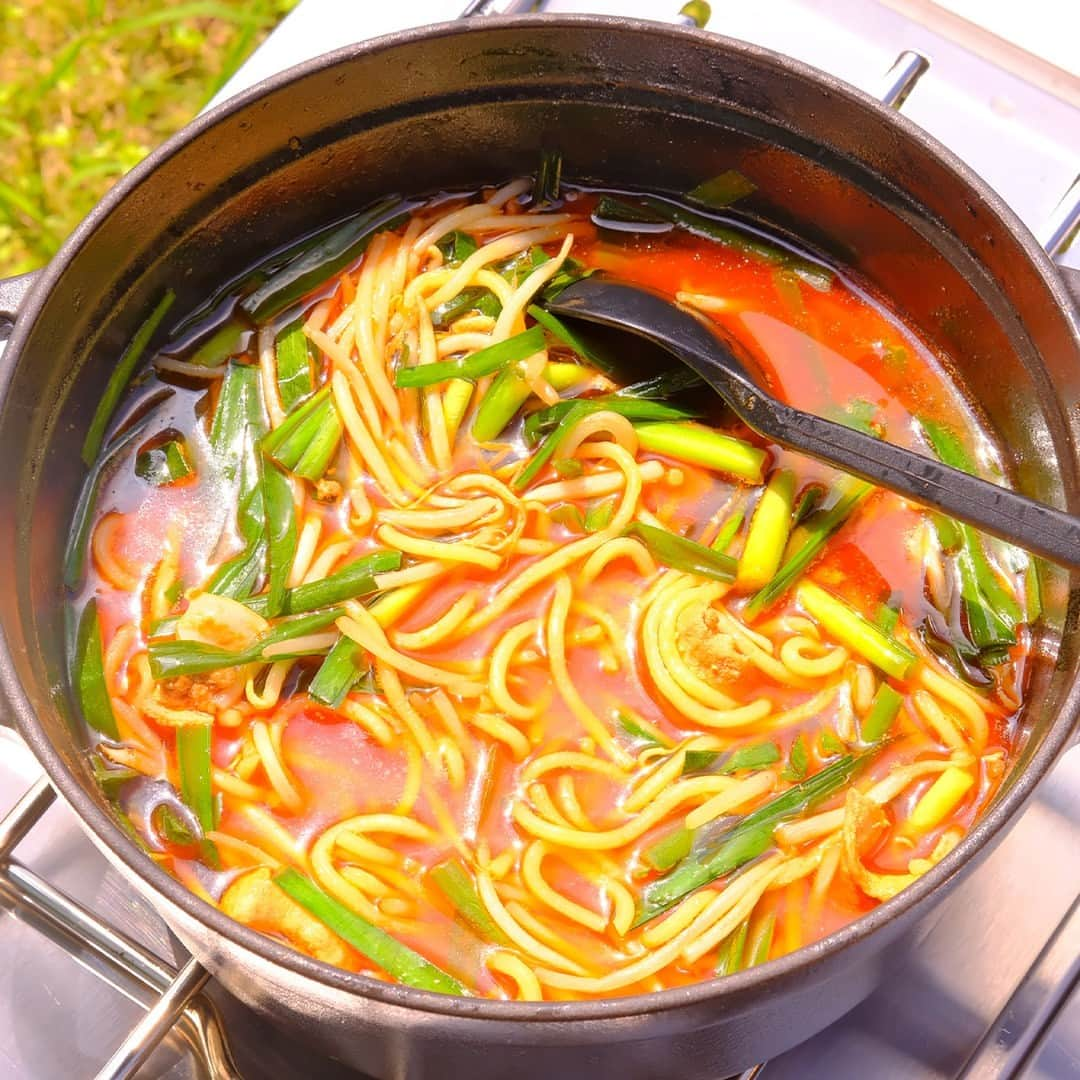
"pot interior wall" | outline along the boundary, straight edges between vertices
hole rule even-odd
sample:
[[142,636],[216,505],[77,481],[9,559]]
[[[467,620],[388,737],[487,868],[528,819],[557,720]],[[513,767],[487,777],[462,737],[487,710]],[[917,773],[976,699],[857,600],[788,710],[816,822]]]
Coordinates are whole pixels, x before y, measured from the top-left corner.
[[[849,266],[955,365],[959,379],[1011,453],[1021,489],[1062,506],[1076,499],[1075,419],[1060,406],[1079,397],[1080,360],[1065,316],[1001,219],[913,141],[851,100],[757,53],[651,27],[637,31],[555,21],[520,30],[495,24],[352,55],[248,103],[134,178],[123,201],[100,214],[78,237],[79,248],[30,328],[4,404],[0,440],[9,475],[0,530],[0,553],[15,582],[0,598],[0,615],[31,705],[66,764],[96,796],[64,690],[62,551],[77,493],[84,479],[78,450],[105,380],[124,345],[165,287],[178,290],[178,317],[266,250],[352,212],[386,192],[419,193],[481,184],[532,171],[542,145],[563,150],[567,179],[676,193],[728,168],[738,168],[758,185],[745,211],[805,241],[806,245]],[[1045,658],[1036,664],[1031,753],[1048,730],[1076,670],[1072,635],[1066,634],[1057,666]],[[1069,594],[1065,577],[1054,571],[1046,582],[1046,634],[1056,640],[1066,622]]]

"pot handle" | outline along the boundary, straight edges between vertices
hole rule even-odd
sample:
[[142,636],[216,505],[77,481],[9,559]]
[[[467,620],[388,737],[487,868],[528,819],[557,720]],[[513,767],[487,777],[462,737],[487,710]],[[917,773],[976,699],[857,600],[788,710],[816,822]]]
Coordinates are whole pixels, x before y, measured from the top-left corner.
[[1078,313],[1078,318],[1080,318],[1080,269],[1070,268],[1072,267],[1059,266],[1059,271],[1061,274],[1067,290],[1071,296]]
[[12,332],[19,306],[38,278],[42,271],[34,271],[6,279],[0,278],[0,356],[2,356],[6,343]]
[[32,271],[27,273],[4,279],[0,278],[0,321],[10,323],[15,321],[18,307],[37,279],[41,271]]
[[464,18],[489,15],[506,16],[527,12],[534,7],[532,0],[470,0],[459,17]]
[[[1052,259],[1056,259],[1064,253],[1080,227],[1080,175],[1078,175],[1061,199],[1037,236],[1047,253]],[[1080,314],[1080,270],[1058,264],[1058,270]]]

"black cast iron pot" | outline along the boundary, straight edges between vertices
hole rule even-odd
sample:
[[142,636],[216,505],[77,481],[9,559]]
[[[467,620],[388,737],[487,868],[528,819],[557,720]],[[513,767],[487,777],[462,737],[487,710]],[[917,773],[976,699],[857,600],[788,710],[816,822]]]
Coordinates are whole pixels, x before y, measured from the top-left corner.
[[443,997],[335,970],[232,922],[152,864],[120,828],[90,774],[64,678],[62,549],[83,472],[78,450],[102,387],[125,342],[165,287],[177,289],[180,313],[268,248],[345,215],[384,193],[460,188],[532,171],[540,146],[561,148],[569,179],[677,193],[728,168],[739,168],[758,185],[746,209],[852,269],[957,365],[957,377],[1008,450],[1021,491],[1079,512],[1080,348],[1076,314],[1057,270],[1017,218],[959,161],[905,119],[835,79],[758,48],[695,31],[617,19],[528,17],[429,28],[338,51],[268,81],[195,122],[130,174],[83,223],[24,299],[0,369],[0,562],[8,571],[0,602],[0,678],[19,728],[59,791],[112,862],[151,900],[187,947],[240,999],[298,1029],[328,1052],[376,1076],[491,1077],[587,1076],[717,1078],[782,1051],[840,1017],[876,985],[895,950],[909,948],[928,927],[936,905],[1000,838],[1071,735],[1080,707],[1074,583],[1059,570],[1049,573],[1027,711],[1028,743],[988,813],[948,858],[900,896],[828,938],[771,963],[718,981],[643,996],[584,1003],[523,1004]]

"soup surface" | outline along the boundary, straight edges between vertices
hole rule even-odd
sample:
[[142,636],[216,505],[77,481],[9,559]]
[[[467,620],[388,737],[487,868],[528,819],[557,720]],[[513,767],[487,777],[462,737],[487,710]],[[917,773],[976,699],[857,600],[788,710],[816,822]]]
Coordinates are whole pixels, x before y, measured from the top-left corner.
[[[493,190],[382,206],[278,254],[178,324],[166,295],[120,360],[83,454],[92,467],[67,563],[78,622],[71,670],[103,784],[152,858],[233,918],[332,965],[433,990],[524,1000],[593,998],[661,990],[756,965],[826,935],[896,894],[950,852],[994,793],[1015,749],[1036,583],[1025,555],[814,462],[763,443],[669,360],[552,318],[542,302],[575,278],[598,271],[659,290],[710,320],[759,365],[773,392],[794,404],[968,469],[1000,475],[994,456],[938,358],[852,280],[727,217],[659,199],[570,190],[557,197],[524,179]],[[707,203],[742,179],[731,175],[697,193]]]

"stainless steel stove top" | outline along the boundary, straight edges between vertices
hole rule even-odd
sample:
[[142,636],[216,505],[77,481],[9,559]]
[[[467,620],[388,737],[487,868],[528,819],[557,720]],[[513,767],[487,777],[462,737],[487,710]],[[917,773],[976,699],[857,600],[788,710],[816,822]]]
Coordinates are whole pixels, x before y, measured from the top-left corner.
[[[355,1076],[330,1061],[314,1061],[293,1034],[274,1029],[209,984],[176,1026],[160,997],[178,975],[191,987],[203,977],[174,952],[166,927],[108,866],[64,807],[53,805],[37,764],[13,733],[0,726],[0,813],[18,808],[0,824],[0,905],[9,915],[0,928],[0,1079],[47,1080],[95,1076],[138,1023],[140,1040],[150,1046],[157,1027],[167,1033],[139,1075],[176,1080],[199,1077],[318,1077],[330,1080]],[[815,1039],[749,1072],[743,1080],[793,1080],[810,1076],[842,1080],[986,1080],[1001,1077],[1062,1080],[1080,1075],[1080,745],[1064,756],[1012,832],[975,875],[951,896],[924,942],[864,1004]],[[718,5],[710,29],[788,53],[883,96],[886,72],[904,49],[923,53],[932,65],[903,110],[962,156],[998,189],[1040,237],[1048,236],[1070,207],[1060,202],[1080,170],[1080,80],[972,28],[923,0],[758,0],[754,4]],[[224,90],[221,98],[299,60],[377,34],[458,16],[464,0],[415,0],[395,5],[304,0]],[[678,19],[678,0],[621,0],[578,3],[550,0],[546,9]],[[129,1042],[100,1076],[130,1076],[134,1060]],[[1040,0],[1066,22],[1080,11],[1074,0]],[[1061,260],[1080,267],[1080,249]]]

